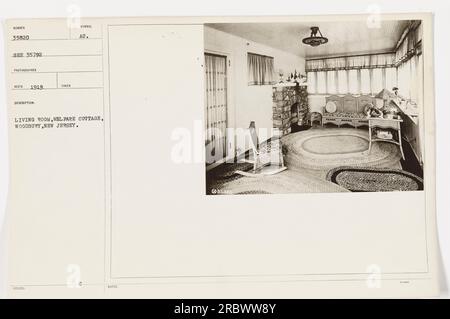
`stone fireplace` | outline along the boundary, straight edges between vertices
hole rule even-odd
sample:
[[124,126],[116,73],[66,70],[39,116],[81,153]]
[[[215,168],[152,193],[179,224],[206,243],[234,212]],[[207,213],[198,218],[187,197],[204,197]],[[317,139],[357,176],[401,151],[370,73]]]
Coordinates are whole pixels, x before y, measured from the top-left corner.
[[273,127],[279,129],[282,135],[290,134],[292,125],[304,125],[306,122],[306,118],[308,111],[307,87],[305,83],[298,85],[275,85],[273,88],[273,108],[272,106],[273,114],[272,118],[273,120]]

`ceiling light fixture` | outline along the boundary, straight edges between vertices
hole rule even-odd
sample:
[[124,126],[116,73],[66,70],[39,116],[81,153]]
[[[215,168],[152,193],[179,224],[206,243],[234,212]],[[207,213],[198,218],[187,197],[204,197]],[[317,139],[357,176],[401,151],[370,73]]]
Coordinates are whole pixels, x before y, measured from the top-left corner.
[[314,27],[316,26],[312,27],[311,28],[311,33],[310,37],[307,37],[303,39],[302,40],[303,43],[314,47],[324,44],[328,42],[328,39],[322,35],[321,30],[320,32],[319,27]]

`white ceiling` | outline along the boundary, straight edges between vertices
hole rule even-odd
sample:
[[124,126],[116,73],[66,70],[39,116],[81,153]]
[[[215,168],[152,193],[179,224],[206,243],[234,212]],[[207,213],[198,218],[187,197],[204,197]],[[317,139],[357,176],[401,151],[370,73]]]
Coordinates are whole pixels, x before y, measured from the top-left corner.
[[[404,30],[408,24],[407,20],[386,20],[380,22],[379,28],[369,28],[366,21],[338,21],[334,22],[328,21],[324,22],[292,23],[227,23],[207,24],[207,25],[219,30],[256,42],[263,44],[307,58],[367,53],[388,52],[394,49]],[[306,45],[301,42],[302,38],[310,36],[310,26],[318,26],[324,37],[328,38],[329,42],[323,45],[317,47],[313,47]]]

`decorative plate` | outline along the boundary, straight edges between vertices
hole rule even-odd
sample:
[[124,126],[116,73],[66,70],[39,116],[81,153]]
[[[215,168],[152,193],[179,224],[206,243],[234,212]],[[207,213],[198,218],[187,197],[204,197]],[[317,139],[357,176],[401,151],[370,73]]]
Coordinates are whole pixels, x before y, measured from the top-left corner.
[[332,101],[331,101],[327,102],[327,103],[325,107],[325,109],[328,113],[332,113],[336,112],[337,108],[336,104]]

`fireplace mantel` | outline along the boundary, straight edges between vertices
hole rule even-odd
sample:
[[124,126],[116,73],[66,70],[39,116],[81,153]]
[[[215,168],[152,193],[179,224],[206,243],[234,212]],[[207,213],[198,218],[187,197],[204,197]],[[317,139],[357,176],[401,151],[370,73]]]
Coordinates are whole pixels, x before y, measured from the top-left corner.
[[273,86],[276,87],[288,87],[305,86],[306,88],[307,84],[308,83],[304,83],[288,82],[283,82],[281,83],[277,83]]
[[279,129],[282,135],[290,134],[292,124],[296,124],[301,125],[305,124],[308,111],[307,87],[306,83],[298,84],[284,83],[280,83],[273,86],[273,105],[272,109],[273,113],[272,120],[273,118],[273,127]]

